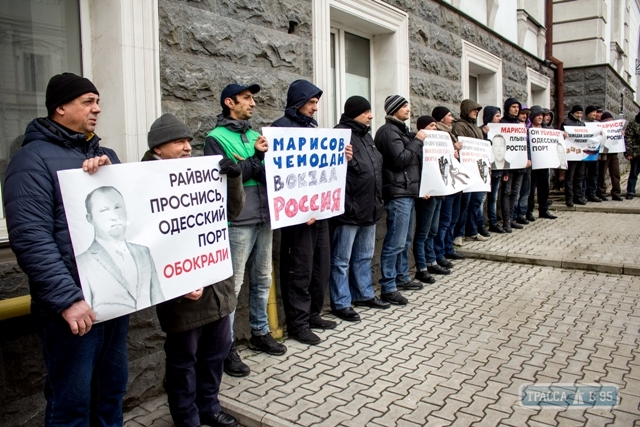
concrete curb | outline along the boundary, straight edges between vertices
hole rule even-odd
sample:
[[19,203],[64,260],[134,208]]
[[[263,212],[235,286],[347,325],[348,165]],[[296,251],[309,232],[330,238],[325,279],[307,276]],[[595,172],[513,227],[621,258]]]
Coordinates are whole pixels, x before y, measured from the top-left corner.
[[470,258],[506,262],[553,267],[559,268],[583,270],[612,274],[623,274],[627,275],[640,276],[640,266],[628,264],[606,263],[592,263],[587,261],[571,260],[563,260],[546,257],[523,254],[499,252],[487,252],[469,249],[458,249],[457,251],[465,255]]
[[264,411],[255,408],[245,403],[239,402],[233,399],[228,399],[219,394],[219,399],[221,406],[225,412],[235,417],[242,426],[249,427],[294,427],[297,425],[277,417]]
[[632,207],[617,207],[590,205],[583,206],[581,205],[577,205],[573,207],[568,207],[563,203],[556,206],[556,202],[548,209],[559,211],[585,212],[596,213],[626,214],[640,214],[640,208]]

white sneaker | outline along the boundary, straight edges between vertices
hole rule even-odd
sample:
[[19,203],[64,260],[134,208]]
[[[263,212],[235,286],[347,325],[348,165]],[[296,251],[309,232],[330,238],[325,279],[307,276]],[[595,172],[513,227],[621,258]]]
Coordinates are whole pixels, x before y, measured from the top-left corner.
[[456,246],[460,246],[460,247],[464,245],[462,237],[456,237],[453,242],[454,245]]
[[479,241],[485,241],[489,240],[489,238],[481,235],[482,234],[478,234],[474,236],[469,236],[464,239],[469,240],[474,241],[472,240]]

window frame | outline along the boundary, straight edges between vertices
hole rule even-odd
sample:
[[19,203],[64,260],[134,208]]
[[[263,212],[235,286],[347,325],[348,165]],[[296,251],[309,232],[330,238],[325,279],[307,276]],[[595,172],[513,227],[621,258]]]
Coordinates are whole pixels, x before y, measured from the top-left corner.
[[[503,72],[502,59],[492,54],[465,40],[462,40],[461,74],[463,98],[468,99],[470,90],[469,83],[469,76],[472,75],[478,78],[477,84],[478,92],[478,103],[484,106],[493,105],[502,108],[503,100],[503,95],[502,72]],[[486,75],[492,76],[494,89],[484,92],[481,89],[483,83],[481,76]],[[476,67],[490,71],[487,73],[480,73],[470,70]],[[495,94],[491,97],[482,96],[484,93]],[[482,120],[479,116],[478,120]]]
[[533,100],[533,86],[541,88],[543,93],[542,96],[544,101],[536,104],[544,108],[550,108],[550,103],[551,99],[550,92],[551,82],[550,78],[528,67],[527,68],[527,105],[530,106],[536,105]]

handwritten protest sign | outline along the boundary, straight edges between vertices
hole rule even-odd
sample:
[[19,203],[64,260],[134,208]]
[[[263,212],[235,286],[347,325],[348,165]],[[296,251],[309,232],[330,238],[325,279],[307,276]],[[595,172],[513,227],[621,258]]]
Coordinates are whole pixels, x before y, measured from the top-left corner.
[[572,126],[565,126],[564,130],[568,135],[565,141],[567,156],[567,160],[572,161],[596,161],[599,154],[602,141],[602,129],[595,127],[589,128],[581,126],[576,127]]
[[606,122],[590,122],[585,125],[591,130],[597,128],[601,129],[603,137],[603,143],[600,150],[601,153],[623,153],[626,149],[624,137],[624,129],[626,124],[626,120],[623,119],[619,120],[614,120]]
[[462,148],[459,153],[460,155],[460,162],[469,173],[473,180],[470,186],[464,189],[464,192],[486,192],[491,191],[491,186],[490,167],[491,145],[489,141],[485,140],[477,139],[466,137],[457,137],[462,144]]
[[83,292],[86,300],[95,312],[99,322],[137,311],[231,277],[232,267],[229,250],[226,209],[227,189],[226,176],[218,173],[219,156],[122,164],[102,167],[92,176],[79,169],[60,171],[58,175],[68,224]]
[[447,132],[426,130],[427,135],[423,143],[423,163],[419,195],[422,197],[427,195],[432,196],[442,196],[456,193],[468,187],[472,181],[470,172],[466,170],[454,156],[454,149],[450,136]]
[[350,143],[351,131],[347,129],[277,128],[263,128],[263,133],[269,143],[269,149],[265,155],[265,162],[267,189],[272,229],[305,223],[311,219],[327,219],[344,213],[344,200],[347,165],[345,147]]
[[532,169],[546,169],[550,168],[559,169],[567,169],[563,132],[559,130],[544,128],[536,128],[532,127],[528,129],[531,152]]
[[522,124],[500,123],[496,124],[488,123],[489,131],[488,136],[492,143],[492,150],[493,154],[491,168],[492,170],[519,169],[525,168],[528,160],[527,149],[527,133],[526,126]]

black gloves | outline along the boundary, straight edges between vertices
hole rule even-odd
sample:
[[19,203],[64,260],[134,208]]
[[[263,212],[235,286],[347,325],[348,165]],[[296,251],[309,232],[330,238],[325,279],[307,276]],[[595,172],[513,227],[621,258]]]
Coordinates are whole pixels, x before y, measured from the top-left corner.
[[259,150],[255,150],[255,154],[254,155],[259,161],[263,161],[265,156],[265,152]]
[[230,178],[238,178],[241,174],[241,169],[239,165],[230,158],[224,157],[219,164],[219,174],[226,174]]

